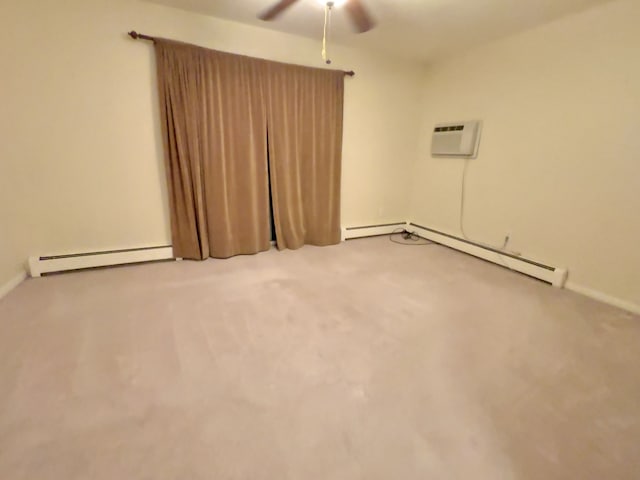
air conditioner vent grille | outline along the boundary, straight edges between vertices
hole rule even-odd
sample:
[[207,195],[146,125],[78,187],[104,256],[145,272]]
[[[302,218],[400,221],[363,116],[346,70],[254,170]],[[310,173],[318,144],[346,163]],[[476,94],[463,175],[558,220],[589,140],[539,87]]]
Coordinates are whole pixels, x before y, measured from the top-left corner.
[[464,129],[464,125],[457,125],[455,126],[437,127],[433,130],[436,132],[463,131]]

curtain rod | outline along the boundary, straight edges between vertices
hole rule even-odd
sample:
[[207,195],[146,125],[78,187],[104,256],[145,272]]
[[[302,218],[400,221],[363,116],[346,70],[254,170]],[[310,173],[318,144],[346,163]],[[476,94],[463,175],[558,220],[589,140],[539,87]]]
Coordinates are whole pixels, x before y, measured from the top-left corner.
[[[135,31],[131,31],[127,33],[132,39],[136,40],[138,39],[150,41],[154,43],[156,42],[156,38],[148,35],[141,34]],[[354,71],[343,71],[344,75],[352,77],[356,75]]]

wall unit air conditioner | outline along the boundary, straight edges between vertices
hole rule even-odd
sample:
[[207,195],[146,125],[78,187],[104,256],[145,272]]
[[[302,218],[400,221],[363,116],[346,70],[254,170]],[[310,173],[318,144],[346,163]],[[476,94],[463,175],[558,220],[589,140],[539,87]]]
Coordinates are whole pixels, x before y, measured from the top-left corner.
[[480,139],[481,125],[481,121],[468,121],[464,122],[457,122],[437,124],[433,129],[431,152],[433,156],[446,156],[453,157],[476,158]]

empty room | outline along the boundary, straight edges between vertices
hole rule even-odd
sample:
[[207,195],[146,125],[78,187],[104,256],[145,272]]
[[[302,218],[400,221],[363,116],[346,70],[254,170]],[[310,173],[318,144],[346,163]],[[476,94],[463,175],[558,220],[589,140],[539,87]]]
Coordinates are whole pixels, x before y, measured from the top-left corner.
[[636,0],[246,0],[23,0],[1,2],[0,22],[0,478],[10,480],[217,479],[242,480],[373,479],[591,480],[640,478],[640,92],[640,3]]

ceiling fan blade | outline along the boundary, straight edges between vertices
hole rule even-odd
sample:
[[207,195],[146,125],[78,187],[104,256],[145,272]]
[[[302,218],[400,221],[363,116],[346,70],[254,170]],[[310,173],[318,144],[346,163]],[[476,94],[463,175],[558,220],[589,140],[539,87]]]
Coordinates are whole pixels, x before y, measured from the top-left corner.
[[258,18],[265,21],[269,21],[274,19],[284,11],[299,0],[281,0],[270,8],[262,13],[258,15]]
[[347,0],[343,7],[347,10],[359,33],[363,33],[372,29],[375,25],[375,23],[372,19],[367,10],[361,2],[360,0]]

